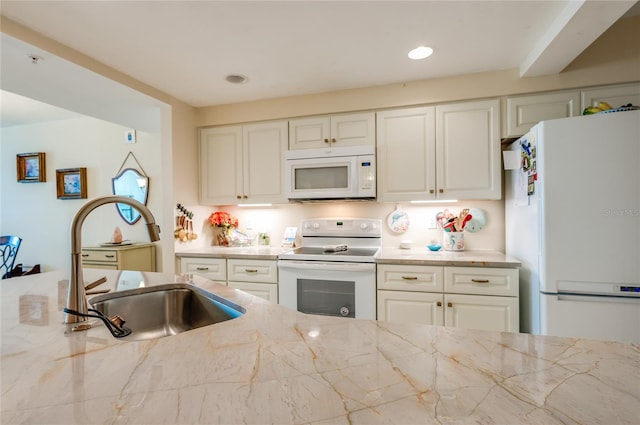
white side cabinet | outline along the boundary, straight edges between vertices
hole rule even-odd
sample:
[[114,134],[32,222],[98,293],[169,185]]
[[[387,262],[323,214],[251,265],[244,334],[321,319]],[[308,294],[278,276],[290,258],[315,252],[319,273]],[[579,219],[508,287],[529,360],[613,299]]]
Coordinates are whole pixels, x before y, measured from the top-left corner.
[[287,145],[288,132],[286,120],[238,126],[215,127],[202,129],[200,135],[200,199],[202,203],[222,205],[249,203],[287,203],[284,193],[284,169],[282,165]]
[[293,150],[300,149],[330,149],[336,147],[344,147],[366,145],[375,145],[375,112],[364,112],[326,116],[308,117],[289,120],[289,149]]
[[267,260],[235,259],[227,259],[227,270],[228,286],[236,288],[275,303],[278,303],[278,278],[277,261]]
[[504,137],[518,137],[526,133],[536,124],[541,121],[545,120],[570,117],[580,115],[582,110],[580,106],[580,92],[576,91],[569,92],[547,93],[543,94],[523,96],[515,96],[506,98],[506,128],[504,133]]
[[395,322],[453,326],[463,328],[515,332],[519,330],[518,269],[392,265],[380,264],[377,271],[378,299],[378,320]]
[[378,112],[377,119],[378,198],[383,202],[396,202],[417,200],[474,199],[494,200],[501,198],[501,168],[499,126],[499,99],[468,102],[431,107],[409,108]]

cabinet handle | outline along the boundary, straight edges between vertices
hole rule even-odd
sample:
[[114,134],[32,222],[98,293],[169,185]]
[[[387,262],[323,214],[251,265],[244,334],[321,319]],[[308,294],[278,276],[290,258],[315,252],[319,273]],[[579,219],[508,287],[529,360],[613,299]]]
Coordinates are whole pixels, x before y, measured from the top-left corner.
[[439,307],[443,306],[442,305],[442,302],[438,301],[436,305]]
[[476,279],[472,278],[471,281],[474,283],[488,283],[491,282],[487,279]]
[[444,190],[443,189],[439,189],[439,193],[444,193]]
[[454,305],[450,302],[448,302],[447,305],[447,307],[451,307]]
[[402,276],[402,279],[405,280],[417,280],[418,278],[414,276]]
[[259,271],[256,269],[245,269],[245,272],[250,273],[256,273]]
[[106,258],[113,258],[116,256],[114,255],[105,255]]
[[329,140],[330,139],[325,138],[324,141],[324,143],[330,143]]
[[210,269],[207,267],[196,267],[196,270],[201,271],[206,271]]
[[82,254],[82,257],[89,257],[89,254]]

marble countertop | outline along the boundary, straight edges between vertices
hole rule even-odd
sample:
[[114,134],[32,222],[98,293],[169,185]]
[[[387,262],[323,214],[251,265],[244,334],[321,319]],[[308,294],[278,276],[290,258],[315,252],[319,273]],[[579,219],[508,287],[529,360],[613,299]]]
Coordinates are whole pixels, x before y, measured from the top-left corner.
[[[434,253],[425,247],[408,249],[392,248],[382,248],[376,258],[377,264],[403,264],[449,266],[469,266],[515,268],[521,266],[520,262],[498,251],[488,250],[469,250],[458,252],[440,250]],[[240,258],[276,260],[279,255],[291,248],[285,248],[254,246],[248,247],[221,247],[214,246],[175,253],[176,257],[227,258]]]
[[447,251],[443,250],[432,252],[427,247],[421,248],[402,249],[398,248],[383,248],[378,255],[376,262],[379,264],[407,264],[422,265],[445,266],[465,266],[515,268],[521,265],[519,261],[498,251],[484,250]]
[[265,259],[276,260],[280,254],[292,248],[282,248],[266,246],[232,247],[211,246],[197,249],[175,252],[175,256],[179,258],[182,257],[220,258],[236,258],[259,259]]
[[[132,342],[114,339],[101,324],[85,332],[71,332],[62,324],[66,273],[50,272],[4,280],[0,288],[2,322],[1,367],[2,386],[1,423],[6,424],[30,423],[101,424],[201,423],[212,424],[362,424],[469,423],[512,424],[516,423],[567,424],[637,423],[640,416],[640,345],[458,329],[306,315],[195,276],[193,283],[246,307],[246,314],[237,319],[155,340]],[[109,281],[98,288],[116,289],[118,271],[85,269],[86,282],[106,275]],[[146,285],[185,281],[187,277],[145,272]]]

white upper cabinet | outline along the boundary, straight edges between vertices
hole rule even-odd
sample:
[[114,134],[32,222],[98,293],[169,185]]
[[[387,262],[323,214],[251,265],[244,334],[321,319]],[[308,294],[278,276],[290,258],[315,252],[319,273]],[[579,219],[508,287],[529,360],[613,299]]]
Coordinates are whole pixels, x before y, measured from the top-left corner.
[[329,149],[340,147],[367,145],[375,145],[375,112],[370,112],[362,113],[344,114],[293,119],[289,120],[289,149]]
[[505,137],[518,137],[528,132],[530,128],[539,122],[545,120],[577,116],[581,114],[580,101],[580,94],[578,91],[566,92],[525,96],[517,96],[506,98],[506,128]]
[[501,173],[499,127],[499,100],[493,100],[469,102],[431,107],[410,108],[379,112],[377,118],[378,198],[383,202],[444,199],[501,199]]
[[479,199],[496,200],[501,198],[501,150],[499,128],[499,99],[488,100],[436,106],[436,177],[437,199]]
[[435,199],[435,168],[436,164],[435,153],[435,107],[418,107],[377,112],[377,147],[378,199],[383,202],[407,201],[419,199]]
[[631,103],[635,106],[640,106],[640,83],[632,83],[634,84],[629,84],[601,87],[586,89],[582,90],[581,95],[581,110],[598,102],[602,101],[610,104],[614,109]]
[[218,127],[202,129],[200,143],[201,203],[208,205],[223,205],[247,203],[286,203],[287,199],[284,195],[284,175],[282,163],[287,146],[287,121],[277,121],[239,126]]

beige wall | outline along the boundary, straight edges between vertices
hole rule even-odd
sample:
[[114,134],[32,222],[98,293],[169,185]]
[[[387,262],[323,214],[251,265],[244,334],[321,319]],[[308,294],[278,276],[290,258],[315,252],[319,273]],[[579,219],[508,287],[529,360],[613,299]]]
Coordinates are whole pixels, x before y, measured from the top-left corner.
[[572,62],[561,74],[521,79],[517,69],[481,73],[387,85],[383,86],[332,92],[202,108],[197,109],[196,125],[200,127],[310,115],[362,110],[380,109],[411,105],[448,102],[470,99],[502,96],[636,81],[640,81],[640,16],[620,20]]

